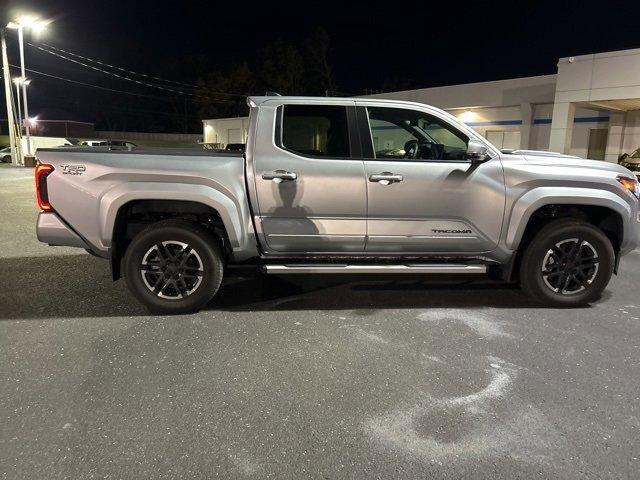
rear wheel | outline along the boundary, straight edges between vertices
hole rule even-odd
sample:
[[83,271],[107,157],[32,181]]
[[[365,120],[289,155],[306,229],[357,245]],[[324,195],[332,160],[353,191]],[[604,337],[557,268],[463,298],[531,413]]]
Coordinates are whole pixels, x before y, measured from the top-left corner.
[[613,271],[615,256],[611,242],[603,232],[591,224],[572,219],[559,219],[548,224],[539,231],[524,252],[520,270],[520,279],[523,290],[532,297],[546,304],[567,307],[584,305],[598,298],[610,280]]
[[126,282],[132,294],[153,313],[166,314],[176,314],[196,311],[206,305],[216,293],[222,281],[224,262],[215,237],[195,223],[179,220],[168,220],[153,224],[138,234],[127,248],[124,261]]

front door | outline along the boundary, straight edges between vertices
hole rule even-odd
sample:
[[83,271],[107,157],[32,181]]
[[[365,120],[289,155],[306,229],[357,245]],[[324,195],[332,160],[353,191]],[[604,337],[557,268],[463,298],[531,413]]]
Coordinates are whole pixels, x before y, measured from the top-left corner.
[[[446,120],[435,115],[417,110],[373,106],[359,107],[361,129],[369,128],[363,144],[365,152],[365,173],[367,180],[368,214],[366,252],[435,254],[487,252],[495,248],[499,240],[504,211],[505,193],[503,170],[499,157],[479,164],[472,164],[465,158],[469,136]],[[368,136],[370,132],[371,148],[367,149]]]
[[363,251],[366,233],[366,186],[363,160],[354,154],[360,147],[349,127],[348,118],[355,117],[355,108],[351,102],[346,104],[327,105],[289,104],[274,107],[260,106],[254,156],[254,174],[259,211],[256,221],[269,253],[354,253]]

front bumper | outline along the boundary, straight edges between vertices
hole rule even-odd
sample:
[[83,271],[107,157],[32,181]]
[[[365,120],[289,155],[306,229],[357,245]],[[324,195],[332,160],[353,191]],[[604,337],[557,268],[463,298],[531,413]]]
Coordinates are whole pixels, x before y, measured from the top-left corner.
[[63,246],[76,247],[86,249],[90,248],[81,237],[77,235],[74,231],[65,224],[56,213],[50,212],[40,212],[37,220],[36,231],[38,240],[53,246]]

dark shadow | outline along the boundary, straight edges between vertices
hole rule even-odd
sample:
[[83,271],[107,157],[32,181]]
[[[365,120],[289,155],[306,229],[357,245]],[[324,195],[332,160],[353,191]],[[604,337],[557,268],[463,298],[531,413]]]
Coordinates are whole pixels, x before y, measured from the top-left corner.
[[292,242],[295,251],[295,243],[302,242],[316,245],[319,240],[319,231],[314,222],[308,219],[312,216],[311,210],[307,207],[300,205],[303,189],[300,179],[293,181],[284,181],[278,184],[273,183],[271,188],[274,198],[281,200],[279,205],[270,212],[270,217],[263,220],[265,231],[268,235],[306,235],[298,241],[294,238],[281,236],[269,236],[267,241],[272,248],[277,251],[287,251],[292,249]]
[[[385,275],[364,277],[355,275],[294,275],[282,276],[266,275],[252,269],[229,271],[218,294],[205,310],[214,311],[319,310],[356,310],[365,315],[381,309],[403,309],[445,307],[541,308],[513,286],[481,277],[443,276],[428,278],[412,276]],[[128,291],[124,279],[112,283],[108,262],[85,254],[0,259],[0,319],[109,317],[149,315]]]
[[217,297],[207,308],[213,310],[248,311],[273,310],[365,310],[373,312],[380,309],[405,309],[439,307],[454,307],[458,308],[483,306],[501,308],[515,308],[542,307],[523,294],[517,286],[490,280],[484,277],[460,276],[443,276],[421,279],[413,275],[377,275],[373,278],[356,275],[267,275],[246,273],[241,277],[227,279],[233,283],[227,288],[223,286]]

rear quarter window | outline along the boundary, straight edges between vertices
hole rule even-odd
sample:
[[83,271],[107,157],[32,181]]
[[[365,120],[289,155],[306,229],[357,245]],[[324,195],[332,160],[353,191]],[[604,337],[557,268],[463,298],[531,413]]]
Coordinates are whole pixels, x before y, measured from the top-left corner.
[[280,130],[280,146],[286,149],[306,156],[336,158],[345,158],[350,157],[349,137],[346,106],[306,105],[285,105],[281,107]]

